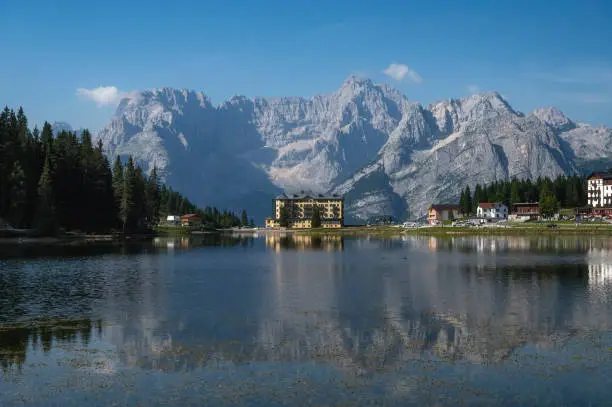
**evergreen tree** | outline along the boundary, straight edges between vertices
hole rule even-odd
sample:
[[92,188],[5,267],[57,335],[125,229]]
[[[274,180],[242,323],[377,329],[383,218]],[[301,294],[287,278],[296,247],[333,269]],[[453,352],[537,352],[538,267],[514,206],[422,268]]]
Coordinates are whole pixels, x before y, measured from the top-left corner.
[[55,233],[57,229],[57,221],[55,213],[52,179],[52,171],[49,156],[47,155],[41,177],[38,184],[38,196],[37,227],[40,232],[45,235],[50,235]]
[[0,115],[0,218],[4,217],[8,214],[9,202],[9,193],[10,189],[9,182],[9,175],[12,169],[12,164],[14,160],[14,155],[11,150],[10,135],[10,120],[11,112],[8,107],[5,107]]
[[465,212],[466,204],[467,203],[466,198],[465,190],[462,190],[460,195],[459,206],[460,207],[462,212],[467,213],[471,212],[471,205],[469,208],[468,212]]
[[168,195],[166,200],[166,204],[167,210],[169,215],[183,215],[182,213],[180,214],[176,213],[178,212],[177,198],[178,199],[177,195],[170,189],[168,191]]
[[482,202],[484,202],[483,197],[483,193],[482,188],[480,184],[477,184],[475,188],[474,195],[472,203],[472,214],[473,214],[477,213],[477,209],[479,204]]
[[8,179],[10,187],[9,194],[9,216],[8,218],[10,223],[16,226],[21,227],[23,224],[27,193],[26,184],[26,178],[19,161],[14,161],[12,172],[11,172]]
[[153,225],[157,224],[159,220],[160,202],[160,195],[161,195],[157,173],[156,167],[154,167],[146,183],[146,212],[147,222],[149,225]]
[[520,183],[515,179],[514,178],[511,182],[510,187],[510,204],[518,203],[521,202],[520,185]]
[[136,173],[132,157],[130,156],[123,175],[123,183],[121,189],[121,198],[119,210],[119,214],[122,225],[122,230],[125,232],[131,227],[130,222],[132,219],[134,208],[133,196],[136,180]]
[[250,226],[251,228],[255,228],[256,227],[255,222],[253,218],[251,218],[250,221]]
[[288,227],[289,225],[289,212],[287,208],[288,207],[283,206],[280,208],[279,219],[279,223],[280,227]]
[[317,228],[321,227],[321,216],[320,209],[317,205],[313,205],[313,211],[311,221],[311,227],[313,228]]
[[146,180],[143,172],[140,167],[135,167],[135,171],[132,195],[133,207],[130,216],[130,223],[134,229],[139,230],[150,227],[147,223],[147,213],[146,190]]
[[465,188],[464,195],[464,199],[465,201],[463,206],[462,207],[462,212],[464,216],[468,216],[472,211],[472,198],[471,191],[469,185]]
[[246,210],[243,209],[241,215],[241,226],[243,226],[245,227],[249,225],[248,218]]
[[47,122],[45,122],[42,130],[41,137],[41,141],[42,153],[43,157],[52,157],[50,156],[54,142],[52,126]]
[[[0,113],[0,218],[7,219],[12,225],[25,227],[34,226],[50,234],[57,229],[105,232],[120,225],[131,231],[152,225],[163,210],[167,214],[169,202],[173,212],[181,208],[188,212],[205,214],[185,197],[165,186],[160,189],[155,168],[150,176],[146,177],[140,168],[135,168],[132,159],[124,168],[118,156],[112,172],[100,141],[94,148],[91,134],[85,129],[78,138],[77,133],[63,131],[54,136],[52,126],[46,121],[40,133],[36,127],[31,133],[28,127],[28,121],[22,108],[15,112],[6,107]],[[231,225],[240,224],[241,219],[228,212],[224,224]],[[128,208],[127,219],[120,220]],[[216,225],[221,224],[218,215],[215,220]]]
[[558,202],[556,197],[552,189],[552,182],[548,182],[544,181],[541,188],[539,202],[540,206],[540,210],[543,216],[548,218],[558,212]]
[[114,162],[113,169],[113,182],[112,180],[114,194],[117,199],[119,203],[123,195],[122,190],[124,182],[124,169],[119,155],[117,155]]
[[98,141],[98,146],[94,149],[92,167],[94,181],[90,187],[91,191],[93,209],[99,216],[91,217],[93,221],[91,225],[93,231],[100,232],[113,228],[117,223],[117,207],[116,200],[113,189],[113,176],[109,162],[103,152],[102,142]]
[[177,200],[179,203],[177,209],[178,213],[179,213],[182,215],[188,213],[189,206],[186,201],[185,198],[179,195],[178,199]]

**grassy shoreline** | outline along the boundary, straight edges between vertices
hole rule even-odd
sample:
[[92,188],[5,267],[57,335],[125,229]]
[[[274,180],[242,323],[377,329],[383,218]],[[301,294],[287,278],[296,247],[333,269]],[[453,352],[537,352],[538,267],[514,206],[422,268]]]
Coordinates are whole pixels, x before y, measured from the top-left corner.
[[530,223],[528,224],[516,224],[506,227],[462,227],[442,226],[408,229],[390,226],[351,226],[340,229],[313,229],[277,230],[265,229],[242,231],[237,233],[244,234],[256,234],[273,235],[284,234],[328,236],[378,236],[385,237],[407,235],[434,236],[513,236],[521,235],[526,236],[546,235],[551,236],[562,235],[591,236],[595,235],[604,236],[612,236],[612,224],[581,224],[577,226],[573,223],[557,223],[557,228],[549,228],[546,223]]
[[142,241],[151,239],[155,237],[218,234],[238,234],[246,236],[259,235],[285,235],[336,236],[357,237],[362,236],[383,237],[390,237],[407,235],[420,236],[510,236],[612,236],[612,224],[579,224],[558,222],[556,228],[549,228],[545,222],[540,223],[514,224],[507,227],[462,227],[442,226],[408,229],[391,226],[350,226],[339,229],[290,229],[286,230],[270,229],[230,229],[208,230],[191,230],[183,228],[157,228],[150,233],[128,234],[117,233],[101,234],[68,233],[58,236],[45,237],[28,234],[12,236],[0,236],[0,244],[39,244],[43,245],[62,244],[114,243]]

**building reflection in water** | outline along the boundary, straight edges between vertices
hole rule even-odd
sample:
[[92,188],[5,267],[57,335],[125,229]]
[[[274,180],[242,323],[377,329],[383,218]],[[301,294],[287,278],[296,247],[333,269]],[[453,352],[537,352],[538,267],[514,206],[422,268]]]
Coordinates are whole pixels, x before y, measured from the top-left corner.
[[[612,329],[612,322],[606,300],[612,280],[612,260],[609,240],[562,239],[477,237],[472,238],[346,239],[340,236],[280,235],[266,235],[265,245],[243,257],[210,250],[196,256],[146,256],[122,257],[83,265],[91,277],[82,287],[82,280],[56,280],[55,285],[78,288],[81,296],[96,304],[106,324],[85,321],[66,331],[61,321],[31,330],[0,330],[0,362],[5,369],[23,364],[34,343],[47,350],[65,341],[86,340],[93,333],[114,346],[123,366],[160,370],[188,370],[218,362],[311,361],[332,365],[343,371],[361,375],[402,369],[416,359],[433,358],[484,363],[502,362],[527,343],[543,347],[557,347],[578,334]],[[233,246],[248,244],[253,240],[215,239],[202,243]],[[513,262],[480,263],[474,258],[504,254]],[[13,300],[15,304],[38,295],[41,304],[48,292],[32,291]],[[307,249],[345,253],[305,256],[297,253]],[[549,252],[557,263],[532,266]],[[554,256],[559,251],[574,257],[567,259]],[[155,244],[167,247],[168,240],[158,240]],[[598,289],[589,299],[586,280],[591,290]],[[187,239],[187,247],[193,247],[194,241]]]
[[589,286],[591,290],[602,298],[607,300],[611,294],[612,288],[612,240],[599,240],[595,241],[591,241],[586,258],[588,264],[589,276]]
[[344,247],[344,237],[337,235],[325,235],[317,236],[318,235],[295,234],[291,233],[285,234],[276,233],[267,235],[265,239],[267,248],[277,252],[284,250],[295,250],[299,251],[312,250],[326,251],[330,252],[335,251],[343,251]]
[[153,238],[152,243],[153,247],[159,250],[173,251],[177,249],[190,249],[200,247],[212,246],[231,247],[240,245],[244,247],[252,246],[256,238],[251,235],[232,235],[211,233],[211,234],[202,235],[180,236],[166,236]]

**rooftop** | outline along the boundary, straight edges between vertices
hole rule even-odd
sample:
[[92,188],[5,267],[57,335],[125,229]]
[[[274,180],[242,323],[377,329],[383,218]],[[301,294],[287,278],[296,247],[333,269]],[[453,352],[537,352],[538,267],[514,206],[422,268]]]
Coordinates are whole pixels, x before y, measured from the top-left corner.
[[432,204],[430,207],[430,209],[439,210],[456,210],[460,209],[460,206],[456,204]]
[[495,208],[496,204],[494,203],[482,202],[477,205],[481,208],[486,209],[491,209]]
[[612,180],[612,172],[594,172],[589,175],[588,179],[597,179]]
[[290,194],[283,194],[279,195],[274,199],[281,200],[302,200],[306,199],[325,200],[340,200],[344,198],[340,195],[336,194],[319,194],[300,192],[302,193]]

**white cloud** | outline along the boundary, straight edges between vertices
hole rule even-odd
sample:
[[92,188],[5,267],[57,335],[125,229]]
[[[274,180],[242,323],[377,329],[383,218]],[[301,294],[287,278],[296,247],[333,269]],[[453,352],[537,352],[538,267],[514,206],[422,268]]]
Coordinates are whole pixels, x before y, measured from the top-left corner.
[[90,100],[95,102],[98,107],[109,105],[117,105],[120,101],[120,100],[128,95],[128,93],[119,91],[116,87],[112,86],[102,86],[92,89],[79,88],[76,92],[78,96],[84,99]]
[[382,72],[386,75],[397,81],[403,81],[406,77],[413,82],[417,83],[421,83],[422,79],[420,75],[415,71],[409,68],[407,65],[403,64],[392,63]]
[[481,92],[481,88],[477,85],[469,85],[468,84],[467,89],[470,94],[476,94]]

